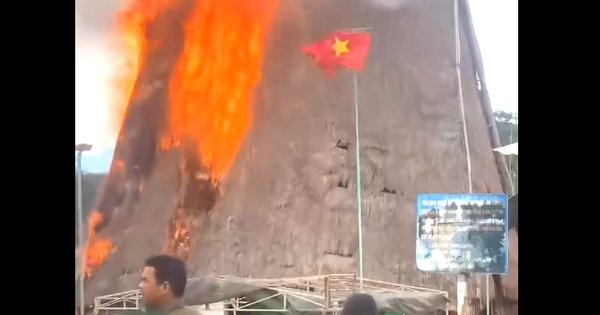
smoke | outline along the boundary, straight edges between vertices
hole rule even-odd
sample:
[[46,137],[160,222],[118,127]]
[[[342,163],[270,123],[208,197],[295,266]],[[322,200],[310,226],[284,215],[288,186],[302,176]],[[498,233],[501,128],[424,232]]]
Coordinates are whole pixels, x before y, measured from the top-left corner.
[[77,27],[83,36],[88,37],[104,37],[109,34],[112,28],[114,15],[117,10],[121,8],[123,0],[104,0],[100,1],[96,0],[76,0],[76,15],[78,18]]
[[111,61],[115,59],[112,52],[115,50],[110,41],[115,13],[121,6],[122,0],[76,0],[75,22],[76,26],[76,67],[76,142],[94,143],[94,149],[113,146],[117,135],[111,129],[111,119],[109,111],[111,104],[111,97],[112,91],[111,80],[114,76],[116,65]]
[[364,0],[380,8],[387,9],[397,9],[406,5],[411,1],[409,0]]

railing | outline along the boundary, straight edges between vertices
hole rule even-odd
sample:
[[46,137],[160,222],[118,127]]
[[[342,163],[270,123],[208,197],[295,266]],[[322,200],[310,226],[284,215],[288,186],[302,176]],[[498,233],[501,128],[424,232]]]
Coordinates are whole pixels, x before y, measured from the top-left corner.
[[[389,291],[387,292],[402,291],[437,293],[449,297],[447,292],[428,288],[405,285],[382,281],[367,279],[363,279],[362,290],[358,283],[356,275],[352,274],[332,274],[324,276],[272,279],[258,279],[216,276],[215,278],[218,282],[233,280],[258,286],[272,291],[275,293],[256,301],[248,301],[245,297],[233,298],[224,302],[224,311],[230,311],[235,315],[239,312],[287,312],[290,298],[306,302],[304,309],[296,309],[300,311],[310,311],[325,314],[335,315],[342,310],[345,299],[353,293],[358,292]],[[141,295],[139,289],[98,297],[94,300],[94,315],[106,315],[129,310],[139,310]],[[261,303],[270,299],[277,299],[282,301],[280,309],[267,309],[257,308]],[[200,309],[204,306],[191,306]]]
[[94,315],[99,315],[102,310],[104,314],[105,313],[111,313],[115,311],[122,312],[130,310],[139,310],[140,306],[141,294],[139,290],[133,290],[129,291],[94,298]]

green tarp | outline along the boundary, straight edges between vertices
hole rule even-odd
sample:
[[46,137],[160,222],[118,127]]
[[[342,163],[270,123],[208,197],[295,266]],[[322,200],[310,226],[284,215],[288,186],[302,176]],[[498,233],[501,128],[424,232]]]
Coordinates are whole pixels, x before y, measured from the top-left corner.
[[[249,304],[276,294],[278,291],[259,286],[242,278],[220,279],[209,277],[189,279],[184,298],[186,305],[201,305],[215,303],[235,298],[244,297]],[[366,292],[373,296],[377,303],[380,314],[388,313],[414,315],[420,315],[431,314],[444,309],[449,301],[442,293],[432,292],[417,292],[382,290]],[[321,307],[303,299],[297,298],[291,295],[287,295],[286,308],[288,314],[321,314]],[[282,295],[256,303],[248,309],[284,309]],[[323,299],[302,296],[321,304]],[[274,315],[278,313],[270,311],[259,315]],[[252,315],[256,315],[261,312],[252,312]]]

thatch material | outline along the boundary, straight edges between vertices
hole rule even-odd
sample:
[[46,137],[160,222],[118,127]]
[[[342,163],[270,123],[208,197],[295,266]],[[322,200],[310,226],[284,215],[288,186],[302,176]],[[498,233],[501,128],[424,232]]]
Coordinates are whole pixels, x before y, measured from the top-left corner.
[[[372,48],[365,70],[359,74],[359,90],[363,191],[365,277],[416,285],[425,285],[448,291],[455,297],[455,277],[422,273],[415,269],[415,198],[418,193],[437,192],[457,193],[468,191],[466,161],[454,66],[453,2],[430,0],[411,1],[397,10],[380,9],[363,0],[299,1],[281,0],[277,17],[270,36],[261,85],[256,89],[252,124],[234,164],[223,181],[223,194],[212,214],[198,217],[198,227],[193,236],[189,261],[190,277],[214,273],[258,277],[290,277],[335,272],[356,272],[357,238],[352,73],[341,71],[335,80],[327,79],[300,51],[301,45],[315,40],[332,30],[354,27],[372,27]],[[166,238],[167,221],[172,212],[177,186],[177,181],[160,179],[176,169],[176,161],[162,155],[158,160],[126,231],[105,231],[121,240],[120,250],[111,257],[90,281],[90,296],[124,290],[136,283],[132,274],[121,288],[115,280],[121,270],[134,272],[142,266],[145,256],[159,251]],[[474,192],[502,192],[485,115],[478,93],[469,44],[462,41],[463,92],[472,161]],[[337,142],[350,144],[348,149],[336,147]],[[476,276],[474,283],[485,284]]]
[[[92,207],[105,180],[106,174],[83,173],[81,186],[82,190],[82,216],[86,221]],[[78,235],[78,226],[77,221],[78,217],[75,215],[75,234]],[[77,192],[75,192],[75,208],[77,212],[77,207],[78,197]],[[75,172],[75,191],[77,191],[77,172]],[[75,243],[76,245],[78,242],[78,237],[76,236]]]
[[[497,128],[494,117],[488,92],[484,71],[483,62],[475,32],[470,10],[469,4],[467,0],[459,0],[461,6],[462,26],[465,30],[466,43],[472,53],[473,75],[479,78],[480,88],[480,99],[485,119],[488,125],[488,129],[491,143],[493,148],[497,148],[501,146]],[[512,301],[509,303],[504,299],[503,305],[514,304],[518,299],[518,246],[512,245],[518,243],[518,235],[516,227],[514,232],[509,233],[509,273],[505,278],[494,274],[494,281],[496,290],[501,292],[503,288],[506,288],[506,297]],[[504,158],[499,151],[494,153],[497,168],[504,192],[510,196],[513,196],[516,192],[512,181],[512,177],[508,169]],[[518,216],[518,195],[517,198],[512,197],[509,207],[509,228],[515,227]],[[506,308],[505,312],[510,312]]]
[[[225,185],[226,194],[220,201],[214,214],[207,218],[192,248],[191,265],[200,273],[213,271],[258,277],[307,275],[331,271],[320,267],[334,255],[348,270],[335,270],[342,273],[353,270],[355,265],[342,260],[356,261],[356,211],[354,181],[354,131],[351,72],[341,72],[335,81],[327,79],[298,50],[301,44],[315,40],[330,30],[351,27],[372,27],[372,48],[367,67],[359,76],[359,91],[364,211],[365,276],[414,284],[426,284],[453,291],[453,277],[420,274],[414,267],[415,195],[426,192],[467,192],[466,159],[462,137],[460,112],[456,95],[452,2],[416,1],[396,11],[376,9],[364,1],[346,1],[340,9],[338,0],[325,3],[311,2],[312,6],[304,11],[287,1],[282,3],[280,19],[271,36],[272,46],[264,68],[262,85],[258,90],[252,128]],[[475,192],[502,192],[474,76],[468,46],[463,42],[463,85],[473,168]],[[350,144],[349,151],[334,147],[339,140]],[[336,182],[349,176],[348,188],[337,187]],[[384,189],[397,193],[383,193]]]

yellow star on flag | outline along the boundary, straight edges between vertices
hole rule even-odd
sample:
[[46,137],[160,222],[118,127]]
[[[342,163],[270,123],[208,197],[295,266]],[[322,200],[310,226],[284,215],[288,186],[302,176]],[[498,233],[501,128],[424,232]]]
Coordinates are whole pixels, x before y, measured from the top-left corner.
[[336,36],[335,38],[335,42],[332,46],[333,50],[335,51],[336,57],[338,57],[343,54],[349,52],[349,50],[347,46],[348,42],[348,40],[340,41]]

